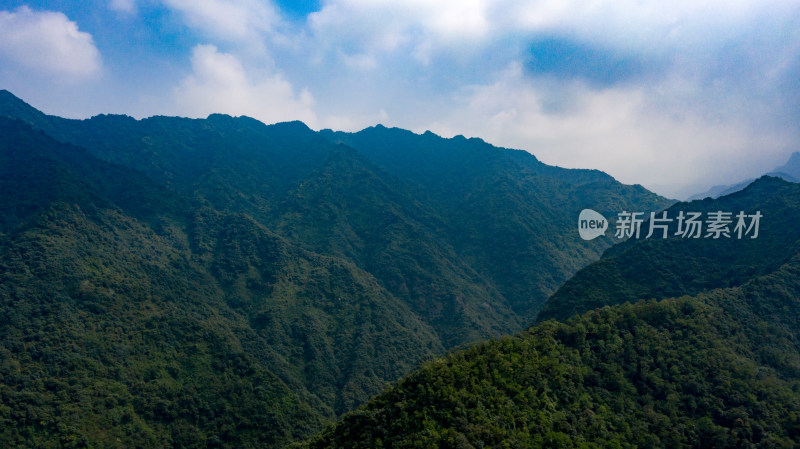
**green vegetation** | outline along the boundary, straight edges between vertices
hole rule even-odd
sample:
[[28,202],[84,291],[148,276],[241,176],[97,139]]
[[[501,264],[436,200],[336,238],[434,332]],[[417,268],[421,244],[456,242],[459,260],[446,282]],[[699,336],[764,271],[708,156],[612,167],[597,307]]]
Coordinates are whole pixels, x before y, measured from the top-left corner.
[[[476,140],[407,134],[402,143],[407,152],[406,166],[428,167],[423,179],[437,179],[438,187],[379,162],[394,150],[378,145],[355,149],[297,122],[268,126],[251,119],[214,115],[204,120],[158,117],[138,121],[126,116],[99,116],[82,122],[44,115],[4,91],[0,95],[0,447],[278,447],[306,438],[424,362],[456,346],[516,331],[533,318],[544,298],[577,269],[598,257],[610,240],[583,242],[574,234],[573,214],[587,203],[654,210],[668,202],[640,188],[624,186],[598,172],[563,170],[545,166],[526,153],[496,148]],[[445,158],[430,162],[418,150],[432,141]],[[375,129],[364,131],[394,140],[395,130]],[[506,258],[508,271],[493,266]],[[474,166],[473,178],[463,178],[470,166]]]
[[[562,448],[707,447],[796,447],[800,440],[800,358],[798,354],[798,261],[786,269],[781,286],[785,294],[778,297],[756,282],[744,289],[723,289],[707,296],[630,304],[593,311],[563,324],[551,320],[513,338],[507,337],[456,353],[422,368],[318,436],[306,447],[319,448],[467,448],[490,447]],[[759,318],[755,311],[776,302],[785,307],[784,323]],[[749,304],[769,298],[765,303]]]
[[[425,365],[302,446],[310,448],[477,448],[481,447],[574,448],[695,447],[699,448],[792,447],[800,446],[800,252],[797,247],[796,218],[799,210],[800,188],[776,179],[766,177],[744,191],[717,201],[676,207],[762,210],[765,215],[757,245],[747,245],[733,251],[723,239],[699,246],[696,240],[632,240],[608,250],[608,256],[574,276],[582,282],[570,285],[568,312],[609,302],[618,305],[591,310],[564,322],[545,321],[514,337],[506,337],[459,351]],[[689,288],[703,289],[699,294],[676,298],[622,303],[642,292],[655,293],[676,276]],[[556,294],[547,305],[555,316],[563,296]],[[614,258],[637,262],[634,270],[625,270]],[[745,270],[739,265],[748,258],[751,266]],[[716,274],[719,269],[731,274],[729,278]],[[703,288],[720,282],[734,285]]]
[[481,276],[491,281],[514,312],[526,320],[534,316],[548,297],[575,272],[597,257],[613,241],[609,237],[587,242],[579,239],[575,231],[577,216],[582,209],[590,207],[608,216],[623,210],[651,211],[665,208],[671,203],[639,186],[623,186],[606,174],[596,170],[568,170],[543,164],[530,154],[519,150],[497,149],[479,139],[459,137],[443,139],[429,132],[419,136],[405,130],[378,126],[353,134],[322,131],[323,135],[356,148],[382,169],[406,181],[418,198],[425,198],[450,226],[445,235],[455,251]]

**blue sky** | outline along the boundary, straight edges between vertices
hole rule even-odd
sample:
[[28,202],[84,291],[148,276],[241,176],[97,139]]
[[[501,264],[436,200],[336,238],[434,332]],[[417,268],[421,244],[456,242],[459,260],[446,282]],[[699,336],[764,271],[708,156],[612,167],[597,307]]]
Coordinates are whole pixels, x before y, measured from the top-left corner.
[[457,134],[480,137],[496,145],[528,150],[550,165],[602,169],[623,182],[640,184],[675,198],[758,175],[782,164],[800,145],[800,1],[601,0],[458,0],[323,0],[317,1],[211,0],[0,1],[0,85],[46,113],[83,119],[101,113],[123,113],[139,118],[154,115],[204,117],[213,112],[252,116],[267,123],[300,119],[314,129],[329,128],[354,131],[380,123],[449,137]]

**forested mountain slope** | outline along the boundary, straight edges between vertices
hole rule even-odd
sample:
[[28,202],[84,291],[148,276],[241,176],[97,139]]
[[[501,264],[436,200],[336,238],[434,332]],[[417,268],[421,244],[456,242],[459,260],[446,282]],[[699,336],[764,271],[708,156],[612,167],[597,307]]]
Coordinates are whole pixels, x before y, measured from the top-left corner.
[[[292,194],[305,193],[304,201],[335,208],[328,191],[297,190],[329,167],[331,154],[339,154],[340,168],[355,164],[384,186],[384,191],[424,214],[421,220],[413,217],[447,255],[434,263],[443,274],[455,270],[459,277],[479,275],[484,281],[470,282],[474,291],[491,287],[481,300],[492,306],[512,310],[522,323],[533,318],[548,296],[576,271],[598,257],[614,241],[608,237],[586,242],[574,235],[574,217],[586,206],[609,215],[625,208],[645,211],[658,210],[672,203],[638,186],[626,186],[597,170],[569,170],[545,165],[527,152],[494,147],[478,139],[444,139],[429,132],[419,135],[403,130],[379,126],[352,134],[324,130],[317,134],[299,122],[265,125],[250,118],[213,115],[204,121],[156,116],[138,121],[126,116],[99,116],[86,120],[70,120],[42,114],[4,90],[0,92],[0,114],[19,118],[61,140],[79,145],[100,159],[133,168],[176,191],[203,200],[218,210],[246,213],[271,229],[286,229],[307,224],[290,222],[298,216],[285,209],[298,204]],[[385,222],[371,220],[372,209],[368,207],[347,210],[348,219],[363,221],[367,225],[342,238],[352,249],[357,249],[350,241],[365,240],[384,232]],[[317,251],[341,247],[341,243],[323,241],[326,236],[306,233],[292,242]],[[361,178],[328,176],[325,187],[348,193]],[[376,208],[388,204],[386,198],[370,195]],[[358,153],[336,150],[339,143],[355,148]],[[377,278],[389,286],[397,280]],[[347,202],[353,194],[334,198]],[[402,298],[404,290],[391,290]],[[285,238],[297,237],[288,231]],[[441,265],[455,265],[451,270]]]
[[[609,238],[586,242],[575,236],[572,212],[588,200],[602,211],[623,207],[656,210],[669,202],[639,187],[622,185],[602,173],[548,168],[530,156],[478,142],[478,157],[500,160],[493,168],[475,167],[476,175],[465,182],[431,173],[461,190],[458,196],[441,195],[409,175],[391,169],[374,154],[311,130],[300,122],[266,125],[251,119],[214,115],[202,120],[162,117],[139,120],[124,116],[99,116],[83,121],[45,115],[5,91],[0,91],[0,384],[0,445],[15,447],[124,447],[135,443],[145,447],[276,447],[307,437],[429,359],[459,345],[517,331],[532,319],[547,294],[611,243]],[[459,139],[433,137],[453,166],[463,165],[472,151]],[[409,155],[433,135],[409,135]]]
[[[433,447],[448,448],[506,447],[552,448],[651,447],[675,448],[796,447],[800,442],[800,252],[794,243],[766,260],[756,259],[796,238],[781,234],[800,208],[800,190],[782,181],[766,177],[742,192],[702,206],[761,210],[764,216],[757,242],[768,249],[758,250],[755,245],[734,251],[726,246],[742,241],[706,240],[700,248],[691,240],[633,240],[611,248],[609,254],[635,254],[638,268],[648,273],[650,284],[634,282],[634,289],[669,284],[678,265],[685,285],[708,285],[725,283],[713,270],[692,270],[713,259],[707,252],[693,253],[699,248],[713,253],[718,245],[721,269],[734,273],[729,285],[705,288],[697,294],[659,300],[645,300],[593,309],[565,322],[545,321],[516,336],[480,344],[426,364],[304,445],[313,448]],[[616,265],[605,265],[603,298],[634,298],[620,279],[628,279],[630,274]],[[598,291],[587,283],[575,284],[571,298],[590,298]],[[749,253],[751,269],[740,270],[745,258],[723,259],[741,251]],[[669,244],[671,249],[689,246],[687,251],[665,252],[661,246]],[[575,276],[607,263],[605,258]],[[588,301],[582,306],[592,308],[596,303]]]
[[429,132],[419,135],[401,129],[378,126],[355,133],[322,131],[323,135],[356,148],[381,168],[401,178],[430,202],[453,227],[447,237],[458,254],[465,258],[476,271],[492,281],[515,312],[526,318],[536,313],[546,298],[577,270],[596,257],[611,241],[608,237],[588,242],[577,239],[575,218],[583,208],[590,207],[604,214],[612,214],[624,209],[647,211],[664,208],[671,202],[657,197],[640,186],[624,186],[605,173],[595,170],[570,170],[543,164],[529,153],[520,150],[498,149],[479,139],[457,136],[452,139],[444,139]]
[[[5,442],[43,447],[74,439],[113,448],[117,438],[155,447],[174,444],[181,447],[216,439],[236,448],[262,441],[276,447],[318,428],[321,423],[367,399],[389,380],[405,374],[420,361],[444,350],[431,328],[384,290],[374,278],[351,263],[296,248],[247,216],[223,213],[170,200],[174,195],[135,172],[99,161],[78,148],[58,142],[16,121],[0,119],[4,223],[0,245],[0,299],[2,306],[3,394]],[[144,207],[152,200],[160,206],[156,211]]]

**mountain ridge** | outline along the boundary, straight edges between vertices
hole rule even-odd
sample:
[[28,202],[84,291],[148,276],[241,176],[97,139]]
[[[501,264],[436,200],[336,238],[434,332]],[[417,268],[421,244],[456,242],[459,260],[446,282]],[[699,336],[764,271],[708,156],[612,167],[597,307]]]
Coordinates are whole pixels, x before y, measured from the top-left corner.
[[[491,279],[501,276],[498,287],[514,309],[528,318],[571,273],[601,253],[613,241],[603,238],[587,243],[577,238],[569,226],[577,212],[586,206],[584,196],[602,213],[617,210],[622,206],[644,210],[658,209],[670,203],[638,186],[622,186],[605,173],[588,170],[571,170],[549,167],[518,151],[495,148],[479,139],[444,139],[431,133],[419,135],[398,128],[374,127],[351,136],[364,136],[379,141],[350,145],[385,173],[411,188],[405,195],[414,195],[444,216],[445,220],[459,225],[481,223],[462,234],[470,239],[453,239],[454,232],[437,235],[483,277]],[[63,128],[55,133],[58,138],[84,147],[101,159],[133,168],[183,194],[198,195],[217,209],[251,215],[270,227],[281,226],[274,210],[300,181],[322,165],[338,143],[346,143],[347,133],[334,133],[338,140],[331,141],[299,122],[265,125],[253,119],[215,114],[211,120],[155,117],[138,121],[125,119],[121,129],[100,126],[112,116],[76,121],[47,117],[48,127],[54,123]],[[558,239],[558,245],[543,245],[542,240],[531,238],[542,225],[548,227],[549,239]],[[518,273],[508,275],[493,268],[515,259]],[[565,263],[570,267],[551,278],[549,266]],[[498,234],[507,245],[487,253]],[[425,169],[424,175],[410,175],[403,167],[416,167]],[[528,218],[543,215],[558,218],[557,224]],[[14,111],[25,103],[16,98]],[[492,214],[507,215],[506,219],[490,218]],[[530,165],[538,167],[539,173],[530,173]],[[404,153],[406,158],[401,164],[398,153]],[[6,114],[0,103],[0,115]],[[563,251],[579,247],[580,251]],[[521,158],[527,165],[516,163]],[[165,126],[173,128],[166,134]],[[217,149],[227,147],[223,154]],[[558,194],[558,200],[548,200]],[[497,204],[507,204],[498,210]]]
[[[1,442],[17,447],[36,434],[36,447],[58,447],[61,441],[116,448],[137,440],[148,445],[250,447],[262,444],[257,428],[266,426],[268,447],[278,447],[307,437],[425,361],[452,348],[522,329],[551,291],[610,244],[610,239],[583,242],[575,234],[572,213],[589,200],[603,211],[624,207],[658,210],[670,201],[599,174],[558,170],[555,178],[544,169],[537,173],[512,159],[521,157],[535,168],[535,158],[502,150],[481,141],[404,133],[403,148],[367,145],[367,150],[334,142],[297,121],[268,126],[251,118],[214,114],[205,119],[103,115],[84,120],[61,119],[43,114],[7,92],[1,95],[0,118],[0,159],[4,159],[0,210],[11,211],[1,225],[0,308],[9,319],[0,329],[0,350],[9,361],[0,372],[0,393],[3,397]],[[397,149],[408,153],[405,167],[424,166],[428,175],[414,178],[379,163]],[[420,156],[428,149],[443,152],[433,164]],[[31,351],[51,357],[48,365],[28,357]],[[75,332],[60,333],[64,317]],[[388,137],[377,128],[371,138]],[[72,419],[74,409],[85,418]]]

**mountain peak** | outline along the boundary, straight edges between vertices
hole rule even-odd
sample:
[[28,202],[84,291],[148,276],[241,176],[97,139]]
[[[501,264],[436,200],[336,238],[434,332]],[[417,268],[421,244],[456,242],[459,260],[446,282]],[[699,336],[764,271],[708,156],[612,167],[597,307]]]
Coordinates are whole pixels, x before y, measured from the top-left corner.
[[270,129],[277,132],[276,134],[282,136],[283,138],[300,139],[303,141],[308,141],[316,139],[319,139],[319,135],[302,121],[290,121],[286,122],[283,122],[265,126]]
[[10,100],[14,100],[20,102],[24,102],[13,94],[9,91],[5,89],[0,89],[0,100],[5,101]]
[[789,175],[793,178],[800,179],[800,152],[793,152],[790,156],[788,161],[782,166],[777,168],[772,172],[779,173],[783,173]]
[[8,117],[17,118],[29,123],[34,119],[38,119],[44,116],[44,114],[22,100],[9,91],[4,89],[0,91],[0,116],[4,116]]
[[313,132],[304,122],[297,120],[293,120],[295,121],[290,121],[277,123],[271,126],[279,127],[283,129],[288,129],[296,131]]
[[34,108],[15,95],[9,91],[4,89],[0,89],[0,106],[4,109],[9,106],[23,107],[31,109],[35,109]]
[[217,113],[213,113],[209,115],[208,114],[207,120],[229,120],[234,119],[234,117],[228,114]]

